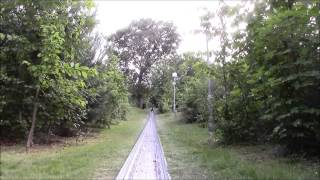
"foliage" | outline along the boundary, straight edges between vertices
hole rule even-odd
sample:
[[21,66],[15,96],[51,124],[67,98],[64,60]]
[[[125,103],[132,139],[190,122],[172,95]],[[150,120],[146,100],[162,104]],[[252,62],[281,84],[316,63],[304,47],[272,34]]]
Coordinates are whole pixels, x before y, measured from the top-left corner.
[[207,115],[206,96],[207,85],[206,82],[206,76],[208,73],[208,68],[203,61],[201,57],[193,53],[186,53],[179,57],[175,57],[171,62],[157,66],[156,70],[152,74],[152,80],[151,99],[155,105],[159,108],[160,114],[169,111],[168,107],[172,108],[172,98],[173,89],[171,76],[174,71],[178,74],[178,78],[176,82],[176,103],[178,110],[184,112],[184,116],[187,122],[191,123],[197,121],[203,123],[205,122],[205,116]]
[[172,178],[176,179],[197,179],[201,177],[204,179],[287,179],[319,179],[319,173],[320,167],[318,163],[311,163],[302,159],[276,158],[271,155],[272,145],[225,145],[215,145],[215,147],[211,147],[207,145],[206,141],[208,134],[203,128],[199,128],[197,124],[183,124],[179,121],[180,117],[180,113],[175,117],[168,113],[159,115],[158,125],[159,133],[168,165],[170,167],[169,172]]
[[176,31],[176,27],[171,23],[159,21],[159,22],[149,19],[141,19],[137,21],[134,21],[127,27],[118,31],[108,38],[108,45],[109,53],[118,56],[120,60],[119,65],[126,76],[127,76],[131,94],[139,107],[143,106],[145,100],[148,95],[150,74],[154,66],[161,61],[171,58],[176,52],[179,42],[179,36]]
[[178,71],[180,78],[178,84],[178,101],[182,107],[181,109],[184,113],[187,122],[195,122],[195,121],[199,122],[203,124],[208,114],[207,103],[207,75],[208,69],[205,62],[201,58],[191,54],[185,54],[183,58],[183,63],[179,66]]
[[93,77],[89,82],[92,88],[91,95],[95,94],[89,104],[89,118],[96,123],[93,124],[102,125],[106,125],[110,128],[111,121],[115,119],[126,120],[126,109],[128,105],[128,98],[127,89],[125,85],[125,78],[122,73],[118,68],[118,59],[115,57],[110,57],[107,65],[101,64],[97,64],[96,67],[99,73],[98,77]]
[[261,78],[263,83],[264,89],[257,83],[252,90],[261,89],[258,93],[265,95],[263,100],[266,104],[263,107],[265,111],[260,116],[261,120],[268,122],[272,121],[273,125],[272,136],[280,142],[286,144],[292,149],[300,150],[307,148],[319,148],[320,136],[319,131],[315,130],[320,128],[319,120],[320,118],[320,104],[318,100],[320,98],[319,83],[320,72],[319,51],[319,20],[318,22],[319,14],[318,8],[315,3],[308,7],[302,4],[296,3],[287,9],[279,7],[280,11],[269,16],[269,19],[264,22],[262,26],[253,27],[253,31],[258,31],[252,45],[253,48],[251,53],[255,55],[255,60],[248,58],[248,62],[251,67],[249,72],[253,74],[252,80],[256,82]]
[[[32,142],[33,130],[36,136],[41,136],[40,133],[55,134],[66,136],[74,135],[78,131],[93,123],[110,125],[111,119],[125,119],[126,105],[126,90],[123,77],[115,66],[115,59],[104,63],[105,51],[99,54],[98,50],[101,46],[100,35],[92,36],[92,31],[95,25],[94,15],[92,11],[93,6],[92,1],[42,1],[1,1],[0,47],[1,51],[0,56],[1,63],[0,78],[1,90],[0,101],[0,121],[2,138],[24,138],[29,131],[29,138]],[[99,107],[100,111],[95,113],[96,118],[88,117],[88,113],[95,109],[92,105],[92,99],[96,99],[95,106]],[[96,85],[90,81],[97,81]]]
[[[307,150],[312,153],[319,153],[319,121],[320,117],[319,90],[320,65],[319,60],[319,26],[317,4],[312,2],[307,5],[297,2],[289,2],[283,5],[272,4],[273,11],[268,10],[268,3],[256,3],[256,10],[246,15],[255,18],[245,18],[248,24],[245,33],[240,31],[236,33],[231,47],[234,51],[230,62],[215,65],[215,99],[214,103],[217,120],[218,131],[222,132],[225,142],[272,141],[286,145],[289,151]],[[224,34],[220,34],[223,43],[228,44],[229,39],[223,39]],[[220,56],[216,56],[216,62],[220,62]],[[214,33],[220,35],[213,26]],[[222,46],[220,53],[224,54]],[[219,91],[220,86],[224,92]],[[227,106],[229,112],[225,112]]]
[[[210,65],[206,64],[203,59],[190,54],[182,57],[168,68],[163,68],[169,78],[173,71],[178,72],[179,78],[177,85],[177,102],[187,122],[199,122],[202,127],[206,127],[208,123],[207,94],[207,78],[213,79],[213,85],[214,97],[213,102],[216,134],[222,135],[222,141],[229,143],[249,142],[253,143],[270,142],[280,143],[287,147],[288,152],[305,152],[313,154],[319,154],[320,145],[319,124],[320,115],[319,86],[320,69],[319,54],[319,17],[318,4],[314,2],[299,2],[289,1],[285,3],[277,3],[273,1],[255,3],[255,10],[244,15],[239,15],[239,9],[229,7],[222,3],[217,12],[207,12],[202,18],[202,32],[207,34],[209,38],[218,37],[221,48],[210,52],[215,62]],[[232,34],[226,32],[229,25],[224,21],[228,16],[236,18],[234,25],[239,30]],[[162,90],[163,94],[156,90],[159,101],[165,101],[161,97],[170,97],[171,90]],[[170,88],[170,79],[156,78],[155,82],[160,82],[166,84],[163,88]],[[247,23],[246,28],[241,30],[238,26],[242,21]]]

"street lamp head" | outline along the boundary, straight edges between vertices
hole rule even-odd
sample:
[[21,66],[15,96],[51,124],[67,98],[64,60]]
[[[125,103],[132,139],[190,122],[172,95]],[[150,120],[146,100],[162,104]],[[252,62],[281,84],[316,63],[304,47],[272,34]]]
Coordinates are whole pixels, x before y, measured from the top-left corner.
[[177,73],[175,71],[173,74],[172,72],[172,77],[175,78],[177,78]]

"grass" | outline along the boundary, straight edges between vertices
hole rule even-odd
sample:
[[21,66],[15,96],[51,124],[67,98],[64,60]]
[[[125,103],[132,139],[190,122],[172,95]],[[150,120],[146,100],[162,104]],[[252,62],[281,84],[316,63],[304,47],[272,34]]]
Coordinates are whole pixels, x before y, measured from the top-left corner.
[[207,139],[208,135],[206,130],[197,126],[197,124],[186,124],[174,119],[172,114],[164,114],[158,116],[158,130],[167,160],[169,172],[173,179],[288,179],[292,180],[297,179],[320,179],[320,168],[319,164],[300,160],[293,161],[285,158],[278,158],[267,154],[271,148],[270,145],[250,146],[216,146],[210,148],[207,144]]
[[82,144],[75,144],[65,147],[58,147],[38,149],[34,149],[28,154],[23,151],[23,147],[16,147],[8,149],[1,148],[1,160],[0,179],[22,179],[82,179],[97,178],[110,179],[114,178],[124,162],[145,122],[146,112],[135,108],[130,108],[130,111],[128,115],[128,121],[124,121],[117,125],[111,127],[111,129],[104,129],[97,137],[86,139]]

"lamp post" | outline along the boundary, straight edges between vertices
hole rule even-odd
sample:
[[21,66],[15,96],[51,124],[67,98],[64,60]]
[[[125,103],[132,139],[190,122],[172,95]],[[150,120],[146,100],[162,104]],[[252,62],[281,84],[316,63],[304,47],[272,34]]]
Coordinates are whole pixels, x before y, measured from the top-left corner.
[[173,98],[173,112],[176,113],[176,97],[175,96],[176,90],[175,86],[176,86],[177,73],[176,72],[172,73],[173,81],[172,85],[173,83],[173,91],[174,89]]

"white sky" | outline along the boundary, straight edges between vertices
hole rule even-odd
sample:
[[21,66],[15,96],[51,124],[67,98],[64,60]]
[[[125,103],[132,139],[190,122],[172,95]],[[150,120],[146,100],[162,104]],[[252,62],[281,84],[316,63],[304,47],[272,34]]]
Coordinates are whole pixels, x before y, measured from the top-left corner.
[[[181,37],[181,42],[178,51],[180,53],[191,51],[196,52],[200,51],[204,52],[206,48],[205,41],[205,36],[201,34],[195,34],[194,31],[200,28],[200,16],[205,12],[200,8],[207,7],[211,12],[215,10],[219,3],[217,0],[205,1],[125,1],[95,0],[97,11],[96,17],[99,23],[96,28],[97,31],[107,36],[114,33],[119,29],[127,27],[133,20],[137,20],[143,18],[150,18],[155,20],[172,21],[177,28],[177,30]],[[215,49],[217,43],[213,40],[209,45],[209,49]],[[239,2],[230,0],[225,2],[229,4],[235,4]]]

